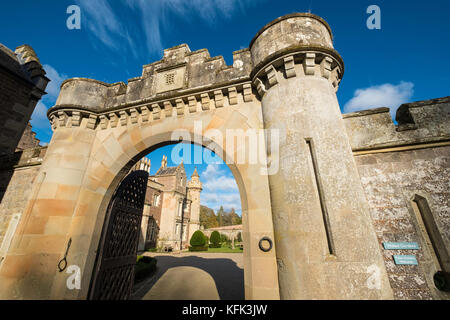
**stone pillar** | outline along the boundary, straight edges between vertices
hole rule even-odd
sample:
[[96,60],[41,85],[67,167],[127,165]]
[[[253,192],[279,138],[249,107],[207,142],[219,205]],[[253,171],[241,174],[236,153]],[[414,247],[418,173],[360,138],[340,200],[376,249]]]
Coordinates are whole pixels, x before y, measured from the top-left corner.
[[195,169],[190,181],[189,181],[187,186],[188,188],[188,195],[190,200],[191,200],[189,228],[189,233],[186,241],[189,242],[194,232],[200,229],[200,223],[199,219],[200,211],[200,194],[202,190],[202,184],[198,174],[197,169]]
[[84,266],[93,230],[92,222],[96,217],[99,208],[95,205],[104,197],[104,192],[88,190],[82,187],[83,180],[86,172],[95,135],[95,130],[85,130],[85,123],[82,128],[57,128],[54,133],[38,175],[32,187],[29,200],[13,238],[8,252],[0,270],[0,299],[33,299],[76,298],[81,290],[70,290],[66,287],[67,273],[58,271],[58,264],[67,249],[70,238],[72,240],[68,257],[69,265],[79,266],[84,273]]
[[269,177],[279,276],[280,294],[281,299],[392,299],[392,293],[369,214],[369,209],[354,160],[335,92],[343,73],[343,62],[339,54],[333,49],[331,29],[324,20],[312,14],[293,14],[279,18],[265,26],[255,37],[250,46],[254,65],[253,82],[261,98],[265,129],[280,131],[279,151],[274,146],[274,141],[268,141],[267,148],[269,162],[279,161],[279,169]]

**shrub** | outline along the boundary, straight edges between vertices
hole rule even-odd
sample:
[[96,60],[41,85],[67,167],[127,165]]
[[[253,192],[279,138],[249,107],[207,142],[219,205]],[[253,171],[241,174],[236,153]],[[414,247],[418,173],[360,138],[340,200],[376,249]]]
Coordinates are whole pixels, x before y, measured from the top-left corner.
[[209,248],[221,248],[221,244],[219,242],[218,244],[210,243],[209,246]]
[[154,258],[146,256],[138,256],[137,258],[137,262],[135,266],[135,276],[134,281],[137,282],[149,276],[155,272],[156,270],[157,260]]
[[204,247],[206,243],[206,239],[202,231],[198,230],[196,231],[195,231],[190,240],[190,245],[193,247]]
[[227,235],[223,234],[220,235],[221,242],[225,243],[223,242],[227,242],[229,241],[229,237],[228,239]]
[[218,244],[220,248],[221,237],[219,232],[217,231],[213,231],[211,234],[210,241],[215,248]]
[[191,252],[206,251],[208,251],[208,246],[204,245],[206,246],[189,246],[188,250]]

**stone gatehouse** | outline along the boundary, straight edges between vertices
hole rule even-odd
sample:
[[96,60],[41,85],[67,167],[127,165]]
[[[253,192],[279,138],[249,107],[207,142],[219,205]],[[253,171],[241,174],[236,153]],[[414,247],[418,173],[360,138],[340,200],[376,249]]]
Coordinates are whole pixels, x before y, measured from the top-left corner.
[[[263,147],[267,165],[279,160],[279,170],[268,175],[261,174],[259,164],[236,162],[236,153],[249,150],[245,143],[223,153],[235,178],[241,195],[243,222],[245,297],[251,299],[449,299],[449,294],[437,289],[432,278],[438,271],[450,272],[449,160],[450,156],[450,97],[410,103],[400,106],[394,124],[386,107],[347,114],[341,113],[336,94],[344,74],[344,60],[333,47],[333,37],[330,26],[320,17],[305,13],[295,13],[278,18],[262,28],[246,48],[233,53],[234,64],[228,67],[222,57],[211,57],[206,49],[192,52],[186,44],[164,50],[164,59],[144,66],[142,76],[123,82],[111,84],[84,78],[69,79],[62,84],[58,100],[48,113],[54,132],[48,149],[27,149],[2,160],[2,174],[8,177],[0,206],[1,236],[5,253],[0,269],[0,297],[18,299],[85,299],[88,295],[107,206],[120,181],[144,155],[165,144],[180,142],[171,133],[181,129],[188,133],[190,141],[204,141],[204,147],[225,151],[224,142],[206,133],[212,128],[224,136],[227,129],[280,130],[279,149],[267,140]],[[64,255],[70,238],[72,245],[66,259],[82,270],[80,291],[66,288],[67,274],[57,272],[57,263]],[[414,256],[419,263],[411,265],[395,264],[395,255]],[[417,248],[389,250],[387,243],[417,243]],[[196,121],[201,121],[204,129],[198,133],[194,127]],[[267,251],[261,245],[262,240],[273,243]],[[10,78],[1,76],[1,84],[11,84]],[[31,186],[21,191],[24,179]],[[16,65],[20,60],[9,52]],[[21,128],[25,128],[27,119],[22,119]]]

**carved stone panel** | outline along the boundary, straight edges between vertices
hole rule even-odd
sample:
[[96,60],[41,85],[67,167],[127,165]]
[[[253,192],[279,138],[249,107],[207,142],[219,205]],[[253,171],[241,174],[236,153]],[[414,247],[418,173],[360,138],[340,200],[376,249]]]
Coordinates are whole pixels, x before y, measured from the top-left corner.
[[183,88],[185,83],[185,77],[186,67],[179,67],[181,68],[172,69],[165,71],[157,73],[156,82],[156,94],[160,93]]

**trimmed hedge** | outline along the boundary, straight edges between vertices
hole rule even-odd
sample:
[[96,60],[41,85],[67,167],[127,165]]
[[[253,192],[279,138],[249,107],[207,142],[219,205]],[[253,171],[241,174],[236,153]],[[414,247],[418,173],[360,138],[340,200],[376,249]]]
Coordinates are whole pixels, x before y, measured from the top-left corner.
[[137,262],[135,266],[135,273],[134,282],[137,282],[144,279],[152,274],[156,271],[157,261],[156,259],[151,257],[145,256],[138,256],[137,258]]
[[196,231],[195,231],[190,240],[190,245],[193,247],[204,247],[206,244],[206,238],[202,231],[198,230]]
[[189,246],[189,248],[188,248],[190,252],[204,251],[208,251],[208,246],[204,245],[206,246]]
[[218,244],[210,243],[209,246],[209,248],[221,248],[221,244],[219,242]]
[[213,231],[211,234],[210,241],[214,247],[220,246],[221,240],[221,236],[219,232],[217,231]]

